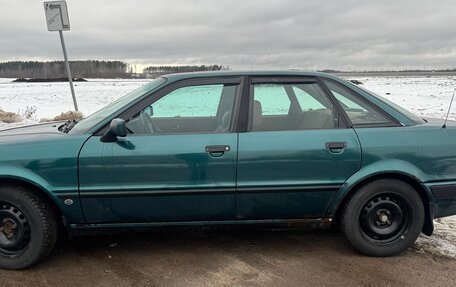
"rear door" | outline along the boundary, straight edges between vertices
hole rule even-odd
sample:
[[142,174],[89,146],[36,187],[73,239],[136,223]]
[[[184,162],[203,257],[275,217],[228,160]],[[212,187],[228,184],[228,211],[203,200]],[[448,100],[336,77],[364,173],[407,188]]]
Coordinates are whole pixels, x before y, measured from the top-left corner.
[[335,100],[315,78],[295,78],[255,78],[251,79],[250,98],[250,116],[248,132],[239,134],[239,147],[237,181],[237,215],[239,219],[261,219],[323,217],[332,197],[345,181],[360,168],[361,160],[360,144],[353,129],[347,128],[335,107]]

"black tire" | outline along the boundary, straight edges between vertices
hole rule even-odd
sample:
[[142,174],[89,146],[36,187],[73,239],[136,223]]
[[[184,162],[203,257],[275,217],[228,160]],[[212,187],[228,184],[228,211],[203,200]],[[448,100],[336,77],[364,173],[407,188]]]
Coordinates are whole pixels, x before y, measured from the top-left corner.
[[10,185],[0,186],[0,269],[24,269],[29,267],[36,263],[48,255],[54,246],[57,238],[57,224],[54,213],[48,202],[35,193],[21,186]]
[[341,229],[346,238],[355,249],[364,255],[381,257],[397,255],[404,251],[412,245],[420,234],[424,223],[425,212],[422,200],[416,190],[408,184],[402,181],[394,179],[380,179],[369,183],[363,186],[354,193],[348,200],[342,211],[340,223]]

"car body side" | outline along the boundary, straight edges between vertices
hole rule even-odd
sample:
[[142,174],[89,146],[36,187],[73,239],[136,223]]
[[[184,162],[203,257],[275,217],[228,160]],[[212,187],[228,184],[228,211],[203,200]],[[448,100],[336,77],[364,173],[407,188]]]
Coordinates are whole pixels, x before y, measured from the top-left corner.
[[[260,76],[300,76],[330,79],[354,91],[360,96],[371,102],[394,118],[401,125],[388,127],[366,127],[354,128],[361,150],[361,164],[358,170],[348,178],[332,196],[324,218],[330,219],[336,216],[338,211],[348,197],[361,185],[378,178],[399,178],[412,184],[419,193],[424,202],[427,214],[427,234],[432,233],[432,219],[456,214],[456,125],[450,124],[444,129],[440,121],[430,121],[425,124],[417,124],[387,104],[349,83],[329,75],[317,73],[270,73],[260,74]],[[64,134],[57,131],[55,123],[8,130],[0,132],[0,183],[11,183],[28,185],[43,193],[58,209],[69,224],[74,226],[87,223],[79,198],[79,154],[86,141],[111,120],[119,115],[120,111],[108,117],[98,125],[84,133],[76,134]],[[174,83],[196,77],[203,79],[213,74],[169,75],[167,82],[158,89],[165,88]],[[233,73],[221,74],[220,77],[231,77]],[[235,76],[243,77],[251,74],[241,73]],[[132,103],[124,108],[125,111],[136,103]],[[72,204],[68,204],[69,199]]]

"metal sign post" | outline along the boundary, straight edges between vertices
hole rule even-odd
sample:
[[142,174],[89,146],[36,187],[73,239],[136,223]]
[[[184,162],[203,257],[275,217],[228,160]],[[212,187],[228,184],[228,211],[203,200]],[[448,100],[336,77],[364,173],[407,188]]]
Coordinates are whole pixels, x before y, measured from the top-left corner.
[[63,33],[62,31],[59,31],[59,34],[61,42],[63,52],[65,61],[66,69],[67,74],[70,85],[70,87],[72,95],[75,111],[78,111],[78,107],[75,95],[72,78],[70,68],[68,59],[64,40]]
[[78,107],[74,90],[72,78],[68,59],[63,35],[63,31],[67,31],[70,30],[69,18],[68,13],[66,1],[53,1],[49,2],[44,2],[44,7],[48,31],[59,31],[59,34],[63,51],[67,75],[70,85],[75,111],[78,111]]

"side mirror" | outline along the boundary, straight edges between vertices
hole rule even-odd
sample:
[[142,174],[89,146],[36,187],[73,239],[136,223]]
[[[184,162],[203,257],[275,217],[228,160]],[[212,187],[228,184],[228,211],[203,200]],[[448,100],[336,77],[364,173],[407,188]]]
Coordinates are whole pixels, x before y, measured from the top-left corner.
[[148,116],[152,117],[154,114],[153,106],[148,106],[144,111]]
[[118,139],[118,137],[125,137],[127,134],[127,130],[126,125],[124,120],[119,118],[118,118],[111,120],[110,126],[106,132],[100,139],[100,141],[105,142],[116,142]]

